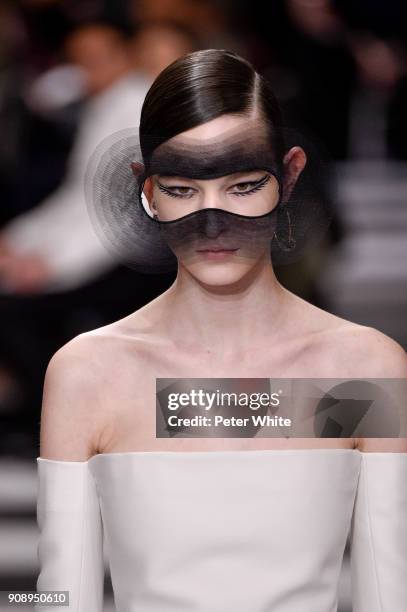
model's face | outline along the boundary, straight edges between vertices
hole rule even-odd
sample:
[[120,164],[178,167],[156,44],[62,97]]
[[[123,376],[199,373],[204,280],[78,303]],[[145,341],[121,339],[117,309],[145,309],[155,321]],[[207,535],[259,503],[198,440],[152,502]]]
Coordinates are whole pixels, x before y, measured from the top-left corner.
[[[218,286],[234,284],[252,271],[261,261],[270,262],[270,242],[272,235],[269,219],[263,229],[251,218],[268,214],[277,206],[280,196],[279,182],[271,171],[260,167],[247,169],[240,167],[235,173],[231,164],[231,173],[215,178],[204,179],[164,174],[154,174],[147,179],[144,186],[150,209],[157,219],[164,222],[180,220],[179,224],[161,225],[169,237],[169,244],[178,258],[178,262],[203,284]],[[202,143],[202,150],[216,142],[222,143],[222,135],[247,133],[249,118],[225,114],[171,139],[171,144],[182,148],[189,138],[194,142]],[[207,209],[203,216],[194,216],[199,222],[185,239],[171,244],[171,228],[182,226],[184,216]],[[238,218],[221,213],[210,215],[209,211],[225,211],[242,216]],[[243,150],[245,146],[245,140],[236,143]],[[199,160],[199,150],[198,155],[192,150],[192,156]],[[250,234],[253,230],[253,240]]]

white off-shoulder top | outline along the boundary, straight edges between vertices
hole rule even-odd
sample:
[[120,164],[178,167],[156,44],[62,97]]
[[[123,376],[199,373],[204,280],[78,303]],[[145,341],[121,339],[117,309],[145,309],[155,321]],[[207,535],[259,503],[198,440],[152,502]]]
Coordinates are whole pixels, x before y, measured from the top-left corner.
[[117,612],[337,612],[338,584],[346,541],[350,534],[353,612],[407,612],[407,453],[363,453],[356,449],[292,449],[286,450],[213,451],[205,452],[130,452],[99,454],[83,462],[59,461],[38,457],[38,493],[37,518],[40,531],[38,557],[41,569],[37,582],[37,591],[58,590],[70,591],[69,607],[47,607],[47,611],[102,612],[104,575],[103,543],[105,539]]

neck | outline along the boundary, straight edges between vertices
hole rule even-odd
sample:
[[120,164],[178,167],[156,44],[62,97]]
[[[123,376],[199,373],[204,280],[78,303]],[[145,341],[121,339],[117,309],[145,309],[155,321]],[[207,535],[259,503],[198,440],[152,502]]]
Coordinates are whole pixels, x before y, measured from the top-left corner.
[[163,296],[162,311],[165,315],[161,319],[160,327],[167,337],[171,338],[177,346],[183,346],[188,350],[215,354],[225,357],[245,350],[249,347],[264,344],[265,338],[278,338],[286,319],[286,308],[289,292],[278,282],[270,261],[261,261],[248,275],[233,285],[217,287],[204,285],[198,281],[184,268],[180,266],[175,282]]

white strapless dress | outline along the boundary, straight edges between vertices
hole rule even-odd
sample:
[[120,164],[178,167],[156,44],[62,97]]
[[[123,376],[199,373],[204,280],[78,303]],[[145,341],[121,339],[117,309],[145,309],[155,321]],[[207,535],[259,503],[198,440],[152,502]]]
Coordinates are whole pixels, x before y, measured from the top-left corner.
[[[351,449],[306,449],[193,452],[128,452],[97,455],[84,462],[56,461],[38,457],[38,494],[37,517],[40,533],[38,556],[41,570],[37,582],[37,590],[62,590],[70,592],[70,605],[62,609],[74,612],[102,612],[104,572],[103,557],[103,535],[105,539],[117,612],[337,612],[338,584],[346,541],[350,533],[353,612],[407,612],[407,453],[365,453]],[[49,606],[47,612],[59,612],[62,608]]]

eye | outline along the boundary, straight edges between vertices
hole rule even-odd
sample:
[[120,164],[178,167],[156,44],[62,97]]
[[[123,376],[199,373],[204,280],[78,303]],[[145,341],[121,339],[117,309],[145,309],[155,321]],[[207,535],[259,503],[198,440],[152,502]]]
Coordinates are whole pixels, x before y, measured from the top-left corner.
[[177,193],[180,195],[187,195],[192,191],[194,191],[189,188],[184,186],[180,186],[178,187],[172,187],[170,188],[173,193]]
[[[235,195],[242,196],[251,194],[260,189],[268,182],[271,177],[268,174],[257,180],[251,181],[244,181],[233,185],[231,193]],[[161,182],[157,181],[157,184],[160,190],[167,195],[176,198],[184,199],[191,198],[196,191],[194,188],[183,185],[164,186]]]
[[238,183],[232,187],[235,189],[239,192],[245,192],[251,190],[249,189],[258,183],[254,181],[250,182],[246,182]]
[[158,181],[158,186],[161,191],[166,194],[172,197],[184,198],[188,198],[192,196],[195,190],[189,187],[183,186],[165,186]]
[[270,175],[268,174],[258,180],[254,181],[249,181],[238,183],[232,186],[233,190],[232,193],[236,195],[247,195],[255,192],[262,188],[270,179]]

